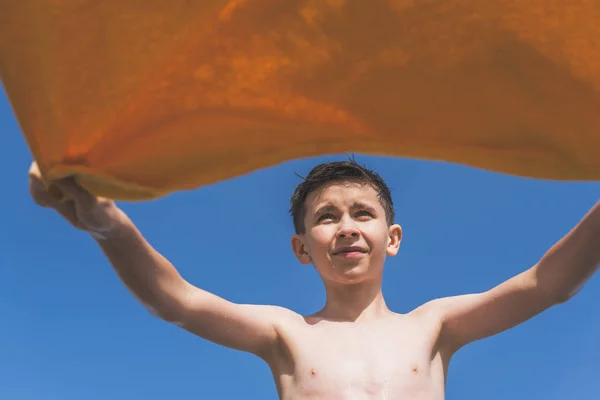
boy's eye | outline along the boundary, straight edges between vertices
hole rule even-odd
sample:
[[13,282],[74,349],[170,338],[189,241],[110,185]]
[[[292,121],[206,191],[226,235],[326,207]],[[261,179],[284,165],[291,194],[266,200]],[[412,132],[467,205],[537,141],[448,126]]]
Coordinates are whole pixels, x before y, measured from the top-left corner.
[[326,214],[321,215],[318,219],[319,222],[324,221],[322,220],[334,219],[334,215],[330,213],[326,213]]
[[373,215],[369,211],[365,210],[360,210],[355,214],[357,217],[364,216],[372,217]]

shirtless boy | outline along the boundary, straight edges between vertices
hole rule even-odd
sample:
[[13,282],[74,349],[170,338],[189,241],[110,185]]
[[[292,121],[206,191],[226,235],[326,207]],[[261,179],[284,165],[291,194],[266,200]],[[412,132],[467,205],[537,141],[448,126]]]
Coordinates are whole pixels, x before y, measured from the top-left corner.
[[440,400],[444,398],[445,380],[450,359],[457,350],[470,343],[504,331],[572,297],[600,265],[600,202],[564,237],[559,241],[532,267],[487,292],[432,300],[407,314],[396,314],[388,309],[381,291],[382,272],[386,257],[397,255],[402,237],[401,227],[395,223],[392,200],[387,186],[377,174],[350,161],[321,164],[314,168],[293,194],[291,210],[296,231],[291,240],[292,249],[300,263],[314,265],[325,284],[327,299],[323,309],[310,316],[302,316],[283,308],[273,306],[235,304],[191,285],[181,277],[171,263],[149,245],[127,216],[111,201],[91,196],[69,179],[55,182],[70,201],[59,202],[41,181],[35,162],[30,169],[30,191],[37,204],[55,209],[75,227],[92,234],[123,283],[152,314],[214,343],[254,354],[264,360],[270,367],[281,399],[339,399]]

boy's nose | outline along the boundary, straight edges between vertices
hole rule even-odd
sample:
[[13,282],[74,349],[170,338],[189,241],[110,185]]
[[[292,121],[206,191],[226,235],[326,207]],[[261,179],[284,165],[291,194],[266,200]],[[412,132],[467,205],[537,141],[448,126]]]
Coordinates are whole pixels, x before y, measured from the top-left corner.
[[356,226],[351,222],[344,221],[338,233],[338,237],[343,238],[357,237],[361,234],[360,233]]
[[340,238],[344,238],[357,237],[359,236],[359,234],[358,230],[354,229],[342,229],[344,230],[340,230],[339,235]]

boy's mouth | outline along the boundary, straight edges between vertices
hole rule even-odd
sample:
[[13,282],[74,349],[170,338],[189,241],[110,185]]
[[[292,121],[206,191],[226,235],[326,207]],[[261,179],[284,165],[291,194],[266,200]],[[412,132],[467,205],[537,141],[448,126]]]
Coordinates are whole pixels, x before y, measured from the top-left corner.
[[344,247],[337,250],[332,254],[336,255],[354,255],[365,254],[367,251],[363,248],[359,246],[347,246],[349,247]]

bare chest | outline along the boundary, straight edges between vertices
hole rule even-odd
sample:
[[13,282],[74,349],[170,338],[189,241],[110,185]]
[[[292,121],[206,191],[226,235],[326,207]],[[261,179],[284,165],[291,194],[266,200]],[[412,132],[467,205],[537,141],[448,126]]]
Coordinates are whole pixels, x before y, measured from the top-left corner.
[[361,327],[333,325],[313,326],[293,336],[293,341],[289,347],[292,362],[286,372],[278,376],[283,394],[291,394],[282,398],[305,399],[375,399],[379,400],[404,399],[417,400],[421,399],[436,400],[443,398],[444,375],[442,366],[433,353],[433,341],[431,335],[414,327],[406,328],[404,332],[399,332],[392,326]]

